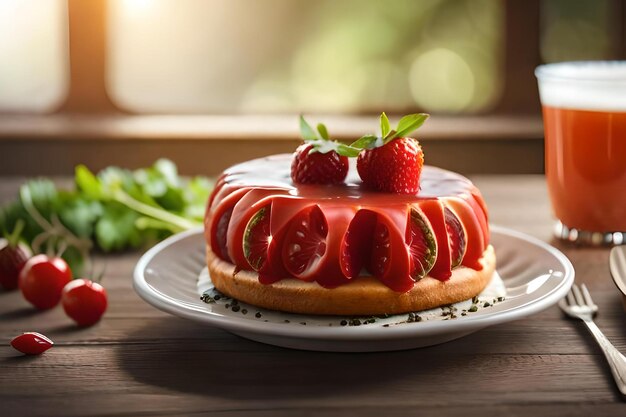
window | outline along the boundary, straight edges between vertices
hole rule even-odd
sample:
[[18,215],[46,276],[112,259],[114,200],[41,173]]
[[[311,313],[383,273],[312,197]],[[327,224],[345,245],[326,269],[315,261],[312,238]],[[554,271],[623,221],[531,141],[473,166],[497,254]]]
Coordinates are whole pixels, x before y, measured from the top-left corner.
[[35,113],[52,111],[63,104],[61,113],[120,114],[290,114],[299,113],[354,114],[375,113],[383,109],[393,114],[420,110],[442,114],[538,115],[539,111],[533,68],[542,62],[581,59],[619,59],[626,55],[626,7],[621,0],[418,0],[132,0],[0,0],[0,113],[15,112]]
[[108,18],[108,51],[107,88],[114,102],[126,110],[142,113],[273,113],[299,112],[349,113],[385,110],[400,112],[415,108],[444,113],[477,112],[488,110],[498,100],[501,88],[503,4],[500,0],[454,0],[432,1],[397,0],[390,2],[375,0],[262,0],[110,0]]
[[613,7],[615,3],[608,0],[547,0],[542,3],[542,26],[541,55],[544,62],[553,62],[583,60],[601,60],[614,58],[619,44],[618,39],[622,22],[615,18],[617,10]]
[[67,4],[65,0],[2,0],[0,6],[0,112],[33,112],[38,113],[51,111],[60,105],[65,98],[69,84],[69,73],[67,35]]

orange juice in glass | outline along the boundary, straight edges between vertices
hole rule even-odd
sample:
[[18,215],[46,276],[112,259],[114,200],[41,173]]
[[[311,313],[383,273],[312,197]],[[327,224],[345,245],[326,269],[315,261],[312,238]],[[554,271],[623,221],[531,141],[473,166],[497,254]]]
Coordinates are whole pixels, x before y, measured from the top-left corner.
[[543,113],[545,137],[545,169],[549,193],[555,216],[558,220],[555,230],[557,237],[576,242],[591,244],[626,244],[626,61],[592,61],[542,65],[536,70]]

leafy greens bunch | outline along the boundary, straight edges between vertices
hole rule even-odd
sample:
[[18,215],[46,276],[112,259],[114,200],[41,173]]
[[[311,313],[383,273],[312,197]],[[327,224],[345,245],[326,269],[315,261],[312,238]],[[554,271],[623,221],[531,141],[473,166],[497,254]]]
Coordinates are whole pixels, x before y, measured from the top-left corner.
[[176,165],[168,159],[159,159],[151,167],[132,171],[116,167],[109,167],[95,174],[82,164],[75,169],[74,188],[70,190],[59,188],[49,179],[42,178],[29,181],[22,185],[17,199],[0,208],[0,230],[6,234],[14,230],[21,219],[24,224],[22,239],[31,246],[34,252],[60,253],[76,274],[80,274],[89,261],[90,251],[95,248],[108,252],[146,246],[179,231],[201,226],[206,203],[213,183],[206,177],[196,177],[186,180],[179,177]]

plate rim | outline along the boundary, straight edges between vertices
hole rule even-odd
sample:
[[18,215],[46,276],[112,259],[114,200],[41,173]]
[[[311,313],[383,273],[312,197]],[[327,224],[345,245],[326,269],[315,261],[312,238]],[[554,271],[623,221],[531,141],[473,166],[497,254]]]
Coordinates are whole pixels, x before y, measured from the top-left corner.
[[468,332],[486,327],[520,319],[537,313],[551,307],[567,294],[575,278],[575,270],[569,259],[559,250],[546,242],[522,232],[496,225],[490,225],[491,233],[523,240],[544,250],[554,257],[563,267],[564,275],[557,287],[550,292],[508,311],[487,313],[480,316],[466,316],[457,320],[420,322],[413,325],[391,326],[384,328],[380,326],[352,326],[348,327],[302,326],[285,325],[281,323],[266,322],[244,318],[236,318],[209,311],[199,306],[193,305],[160,292],[150,285],[145,278],[145,271],[150,262],[165,249],[183,240],[199,234],[203,234],[203,228],[195,228],[171,236],[155,245],[143,254],[136,265],[133,274],[133,286],[136,293],[147,303],[158,309],[180,317],[211,325],[228,331],[294,338],[339,340],[394,339],[413,337],[424,337],[455,332]]

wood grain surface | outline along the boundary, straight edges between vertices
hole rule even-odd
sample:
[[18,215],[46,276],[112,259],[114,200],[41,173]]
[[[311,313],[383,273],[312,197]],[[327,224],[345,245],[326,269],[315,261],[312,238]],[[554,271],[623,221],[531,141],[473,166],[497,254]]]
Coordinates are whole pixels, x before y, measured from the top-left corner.
[[[132,270],[140,253],[97,257],[108,265],[104,283],[109,293],[110,308],[102,322],[88,329],[75,328],[59,307],[47,312],[34,312],[18,292],[0,293],[0,415],[119,416],[152,415],[219,415],[290,416],[294,415],[371,416],[435,415],[440,416],[534,415],[539,416],[626,416],[626,405],[616,390],[601,352],[580,323],[565,319],[556,306],[527,319],[492,327],[453,342],[423,349],[386,353],[349,354],[296,351],[264,345],[162,313],[143,302],[131,289]],[[576,268],[576,281],[587,283],[601,311],[596,322],[618,349],[626,353],[626,317],[620,296],[609,277],[608,249],[575,247],[552,240],[550,210],[543,176],[483,176],[473,178],[486,197],[493,223],[519,230],[554,244],[568,256]],[[40,331],[53,339],[57,346],[40,357],[22,357],[7,345],[11,338],[24,331]],[[21,178],[0,178],[0,202],[14,197]]]

